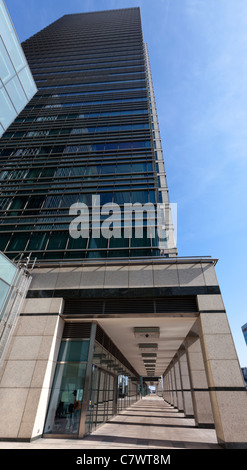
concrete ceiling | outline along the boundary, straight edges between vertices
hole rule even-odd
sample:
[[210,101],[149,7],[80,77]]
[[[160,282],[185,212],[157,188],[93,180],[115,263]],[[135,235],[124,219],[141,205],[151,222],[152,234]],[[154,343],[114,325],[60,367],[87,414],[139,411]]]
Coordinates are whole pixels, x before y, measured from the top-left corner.
[[[157,376],[162,375],[179,348],[192,327],[196,319],[195,317],[146,317],[144,318],[137,317],[135,318],[108,318],[96,319],[99,324],[138,373],[142,376],[147,376],[147,369],[144,363],[143,353],[151,352],[157,354],[155,362],[155,369],[152,375]],[[144,333],[138,336],[135,335],[135,328],[141,328],[155,327],[159,327],[159,337],[152,337],[152,333]],[[152,343],[157,343],[157,350],[140,349],[139,344],[149,344]],[[153,360],[152,357],[146,357],[145,360]],[[150,365],[152,367],[152,363],[145,363]],[[149,334],[148,338],[145,334]]]

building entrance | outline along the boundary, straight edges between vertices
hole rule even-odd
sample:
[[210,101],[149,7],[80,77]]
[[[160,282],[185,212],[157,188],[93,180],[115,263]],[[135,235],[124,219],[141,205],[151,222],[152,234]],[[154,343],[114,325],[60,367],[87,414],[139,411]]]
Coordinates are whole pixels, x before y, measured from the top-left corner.
[[110,339],[100,327],[94,323],[70,322],[65,325],[57,362],[43,436],[48,437],[59,437],[63,436],[80,437],[93,431],[101,424],[105,422],[139,398],[139,379],[134,370]]

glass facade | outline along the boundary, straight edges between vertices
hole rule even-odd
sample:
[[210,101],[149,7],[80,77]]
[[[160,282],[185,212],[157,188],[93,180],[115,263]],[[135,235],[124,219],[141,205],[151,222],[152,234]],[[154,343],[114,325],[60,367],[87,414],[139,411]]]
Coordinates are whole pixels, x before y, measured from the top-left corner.
[[81,411],[81,406],[83,395],[86,370],[88,356],[89,340],[78,339],[76,340],[70,340],[62,341],[61,343],[53,385],[52,394],[50,400],[49,408],[44,433],[56,434],[78,435]]
[[[126,360],[99,326],[96,327],[96,338],[92,333],[92,324],[87,325],[80,337],[78,324],[74,334],[78,338],[63,338],[60,346],[44,430],[44,436],[54,436],[65,435],[78,437],[82,425],[84,434],[88,434],[112,417],[118,412],[129,406],[139,398],[138,376],[132,368],[129,369]],[[90,347],[93,353],[90,354]]]
[[37,89],[29,67],[10,18],[4,1],[0,0],[0,137],[37,91]]
[[[123,215],[125,203],[156,204],[162,201],[162,189],[155,137],[153,112],[150,95],[150,80],[147,73],[147,60],[143,41],[139,8],[65,16],[29,39],[22,45],[38,87],[37,93],[2,137],[0,144],[0,177],[1,185],[0,208],[0,249],[13,259],[21,252],[41,261],[117,257],[160,256],[160,247],[157,233],[157,217],[154,222],[156,230],[152,237],[139,238],[134,236],[114,238],[95,237],[92,231],[92,195],[100,195],[101,206],[108,203],[118,204]],[[75,239],[70,236],[69,228],[74,216],[69,213],[71,205],[77,203],[87,204],[89,208],[89,231],[86,237]],[[100,214],[100,224],[106,219],[106,214]],[[147,223],[147,215],[144,211],[144,227]],[[132,227],[135,222],[133,215]]]

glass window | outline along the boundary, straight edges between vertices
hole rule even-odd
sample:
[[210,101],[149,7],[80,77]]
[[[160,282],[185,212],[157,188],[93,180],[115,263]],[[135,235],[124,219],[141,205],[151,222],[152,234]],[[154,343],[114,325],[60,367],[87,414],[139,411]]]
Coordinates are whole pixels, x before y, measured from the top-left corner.
[[113,237],[110,238],[109,247],[110,248],[125,248],[129,246],[129,238],[125,237],[124,238],[124,233],[122,230],[122,234],[121,238],[117,238]]
[[[11,284],[15,275],[17,271],[17,267],[12,264],[6,257],[0,254],[0,277],[6,281],[7,283]],[[0,237],[1,238],[2,234]],[[1,299],[1,294],[0,297]]]
[[132,203],[141,203],[141,204],[149,202],[148,201],[148,191],[146,190],[138,191],[132,191]]
[[37,89],[30,71],[28,66],[25,67],[25,68],[20,71],[18,75],[26,94],[29,100],[30,99],[31,99],[36,91],[37,91]]
[[104,204],[112,202],[113,194],[111,193],[105,192],[107,193],[101,193],[100,196],[101,205],[105,205]]
[[102,174],[108,174],[115,173],[116,165],[103,165],[101,170]]
[[31,196],[26,207],[26,209],[39,208],[41,207],[44,201],[45,196]]
[[101,234],[100,238],[97,238],[91,237],[89,243],[89,249],[93,249],[106,248],[107,246],[108,239],[103,237]]
[[28,199],[28,197],[24,197],[16,196],[11,205],[11,210],[16,209],[23,209]]
[[11,102],[5,89],[2,87],[0,90],[0,121],[4,128],[6,129],[14,119],[16,116],[16,112]]
[[14,76],[5,86],[7,91],[18,113],[21,111],[26,103],[26,97],[22,87],[19,80],[17,76]]
[[56,232],[52,232],[52,233],[50,237],[47,249],[50,250],[60,250],[65,248],[67,242],[68,236],[68,232],[63,232],[60,231]]
[[10,286],[4,282],[0,279],[0,310],[1,308],[2,307],[5,300]]
[[127,163],[125,164],[118,164],[117,167],[117,173],[130,173],[131,167],[131,163]]
[[24,250],[26,245],[29,238],[29,234],[27,233],[19,233],[21,232],[14,234],[8,246],[8,251],[22,251]]
[[79,340],[77,341],[62,341],[61,344],[58,358],[58,362],[62,361],[77,362],[86,362],[88,358],[89,342],[89,340]]
[[47,241],[48,235],[46,232],[38,232],[32,234],[31,238],[27,247],[28,250],[43,250],[45,247]]
[[9,80],[9,79],[15,75],[15,71],[8,54],[4,44],[0,35],[0,47],[1,67],[1,73],[0,75],[1,79],[3,82],[4,83]]
[[66,362],[63,364],[58,364],[56,368],[49,408],[45,426],[44,433],[52,434],[70,434],[75,435],[78,433],[81,409],[81,404],[83,396],[86,368],[86,363],[70,363]]
[[131,193],[127,191],[119,191],[114,193],[114,203],[121,204],[127,203],[129,202],[130,204],[130,197]]
[[78,195],[76,194],[70,194],[62,196],[60,207],[69,207],[73,204],[77,202],[78,198]]
[[4,251],[5,248],[9,240],[9,234],[5,234],[1,233],[0,236],[0,250],[3,251]]
[[69,237],[69,240],[67,248],[68,250],[71,249],[85,249],[86,247],[87,242],[87,238],[81,237],[80,237],[77,239],[75,239],[71,237]]

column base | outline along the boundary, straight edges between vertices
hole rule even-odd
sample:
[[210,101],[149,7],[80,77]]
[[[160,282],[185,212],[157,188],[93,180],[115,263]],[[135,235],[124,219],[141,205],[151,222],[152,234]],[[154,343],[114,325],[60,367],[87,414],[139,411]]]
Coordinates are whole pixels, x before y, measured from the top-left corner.
[[209,429],[215,429],[215,427],[214,423],[196,423],[196,427],[200,428]]
[[247,449],[247,442],[225,442],[218,438],[218,442],[219,446],[220,446],[225,449]]

